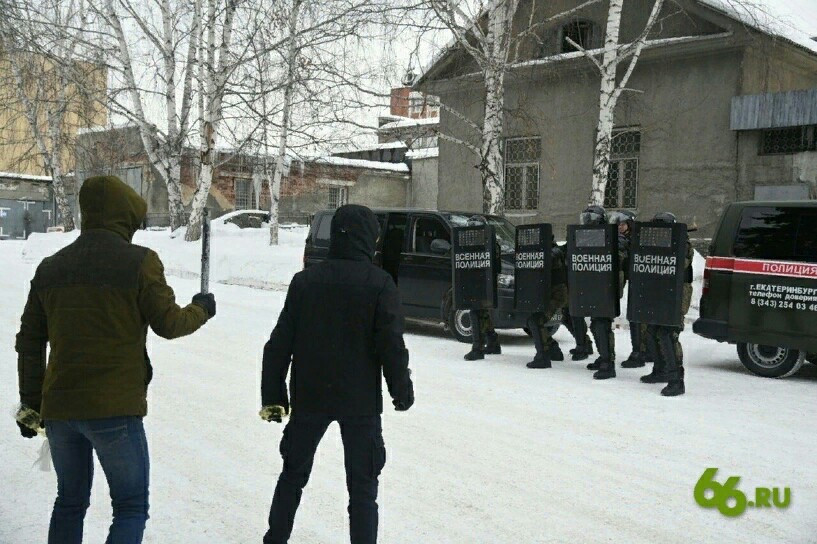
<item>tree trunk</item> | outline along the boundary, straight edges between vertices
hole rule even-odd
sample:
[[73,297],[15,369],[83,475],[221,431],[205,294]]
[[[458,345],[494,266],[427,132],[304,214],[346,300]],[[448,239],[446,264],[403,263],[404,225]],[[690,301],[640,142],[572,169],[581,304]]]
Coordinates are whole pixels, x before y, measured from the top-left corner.
[[[62,222],[65,232],[73,231],[76,227],[74,221],[73,212],[66,196],[64,175],[60,166],[56,165],[52,170],[52,182],[54,198],[59,212],[62,218]],[[54,221],[56,226],[56,217]]]
[[610,0],[604,47],[604,52],[601,67],[601,80],[599,102],[599,116],[594,150],[592,187],[589,203],[593,205],[603,205],[609,173],[615,110],[618,98],[616,77],[619,60],[618,47],[622,9],[624,0]]
[[485,80],[486,88],[485,109],[479,169],[481,174],[483,189],[483,212],[487,214],[500,215],[504,214],[505,203],[504,194],[505,189],[504,178],[504,167],[501,146],[504,116],[504,91],[503,86],[504,74],[501,70],[491,74],[486,74]]

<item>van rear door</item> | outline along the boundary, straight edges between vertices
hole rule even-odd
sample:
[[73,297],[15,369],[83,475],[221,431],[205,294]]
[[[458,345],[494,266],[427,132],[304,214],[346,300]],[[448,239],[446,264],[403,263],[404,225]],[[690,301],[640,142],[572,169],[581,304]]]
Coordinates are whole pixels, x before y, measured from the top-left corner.
[[742,210],[730,258],[720,258],[717,264],[721,270],[731,270],[731,285],[729,295],[729,340],[792,348],[812,352],[817,351],[817,208],[774,205],[746,207]]
[[318,212],[313,219],[308,237],[304,255],[304,268],[325,261],[328,257],[330,233],[331,222],[334,212],[332,211]]

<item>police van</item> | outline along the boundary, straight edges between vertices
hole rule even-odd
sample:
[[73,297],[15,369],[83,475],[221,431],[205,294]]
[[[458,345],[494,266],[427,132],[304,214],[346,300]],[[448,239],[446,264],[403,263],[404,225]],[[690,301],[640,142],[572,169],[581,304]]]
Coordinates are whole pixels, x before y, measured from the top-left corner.
[[[473,213],[423,210],[417,209],[373,209],[381,225],[381,233],[373,261],[392,276],[400,292],[405,317],[426,321],[443,322],[446,329],[456,339],[462,342],[471,342],[471,326],[470,313],[465,310],[454,310],[452,302],[452,228],[466,226]],[[525,329],[529,314],[517,312],[514,307],[514,266],[515,226],[502,217],[477,214],[485,218],[493,228],[502,252],[502,269],[498,279],[498,307],[491,312],[496,329]],[[326,210],[314,214],[304,250],[304,268],[324,261],[328,255],[331,221],[335,210]],[[549,327],[557,330],[561,316],[560,310],[552,318]]]
[[714,340],[736,344],[740,361],[752,372],[763,377],[786,377],[795,374],[807,360],[814,363],[817,352],[817,202],[754,202],[732,203],[724,212],[709,249],[705,271],[699,318],[692,327],[696,334]]

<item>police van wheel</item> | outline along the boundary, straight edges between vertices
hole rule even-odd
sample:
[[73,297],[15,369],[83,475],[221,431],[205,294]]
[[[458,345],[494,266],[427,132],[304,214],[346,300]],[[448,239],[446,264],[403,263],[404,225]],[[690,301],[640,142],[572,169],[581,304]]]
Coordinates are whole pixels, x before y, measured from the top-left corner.
[[758,376],[773,378],[783,378],[791,376],[798,372],[806,360],[806,353],[792,349],[748,343],[738,343],[737,349],[740,360],[747,369]]
[[452,336],[456,340],[463,343],[472,343],[470,310],[456,310],[453,308],[451,292],[445,297],[442,310],[445,317],[445,328]]

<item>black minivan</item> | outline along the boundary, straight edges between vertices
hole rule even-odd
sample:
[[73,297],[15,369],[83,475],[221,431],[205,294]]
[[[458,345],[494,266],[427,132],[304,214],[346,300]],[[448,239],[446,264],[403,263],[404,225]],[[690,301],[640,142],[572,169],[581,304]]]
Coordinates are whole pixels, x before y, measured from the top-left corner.
[[[456,311],[452,308],[451,227],[466,226],[473,213],[422,210],[416,209],[374,209],[382,228],[375,256],[375,263],[391,274],[398,286],[405,316],[409,318],[442,322],[453,337],[462,342],[471,342],[471,319],[468,311]],[[495,231],[502,253],[502,269],[498,279],[498,308],[493,311],[494,326],[499,329],[525,328],[528,315],[514,311],[514,263],[515,227],[505,219],[497,216],[484,216]],[[327,210],[316,213],[312,220],[304,254],[304,267],[326,260],[328,253],[331,221],[335,210]],[[549,326],[558,328],[561,314],[557,312]]]
[[766,377],[785,377],[795,374],[806,360],[814,362],[817,351],[817,201],[778,202],[734,202],[726,208],[711,244],[706,264],[699,319],[693,324],[693,331],[700,336],[737,345],[738,356],[745,367],[755,374]]

